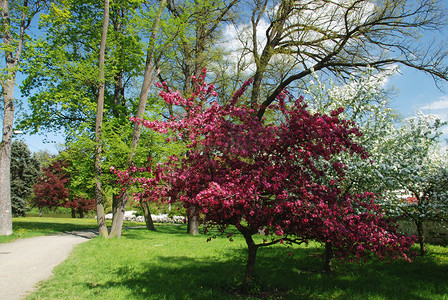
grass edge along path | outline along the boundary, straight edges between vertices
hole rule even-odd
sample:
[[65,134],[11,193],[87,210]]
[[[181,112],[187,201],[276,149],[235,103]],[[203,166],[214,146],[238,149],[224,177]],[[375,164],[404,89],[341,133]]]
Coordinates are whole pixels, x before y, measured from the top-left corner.
[[[42,283],[40,289],[26,299],[234,299],[248,299],[252,298],[236,295],[234,291],[244,273],[246,254],[245,241],[236,235],[233,242],[224,237],[218,237],[207,243],[205,235],[191,236],[185,234],[186,227],[175,225],[159,225],[156,232],[150,232],[145,229],[129,229],[124,232],[122,238],[106,240],[99,237],[76,247],[69,258],[54,270],[54,277]],[[430,254],[424,258],[417,258],[411,264],[403,261],[383,262],[372,262],[361,264],[334,262],[335,271],[329,276],[319,272],[322,265],[321,253],[323,249],[312,243],[309,247],[289,247],[278,245],[261,249],[256,264],[257,284],[254,288],[254,294],[264,299],[448,299],[448,247],[429,246]]]

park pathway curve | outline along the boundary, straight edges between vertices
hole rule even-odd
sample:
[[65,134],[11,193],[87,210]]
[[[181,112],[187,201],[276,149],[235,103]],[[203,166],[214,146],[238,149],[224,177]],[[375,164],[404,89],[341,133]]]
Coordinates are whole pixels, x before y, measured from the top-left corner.
[[97,231],[93,230],[67,232],[63,234],[20,239],[10,243],[0,244],[0,299],[5,300],[15,300],[22,299],[34,291],[34,288],[37,283],[50,277],[52,273],[53,268],[66,259],[75,245],[84,242],[97,235]]

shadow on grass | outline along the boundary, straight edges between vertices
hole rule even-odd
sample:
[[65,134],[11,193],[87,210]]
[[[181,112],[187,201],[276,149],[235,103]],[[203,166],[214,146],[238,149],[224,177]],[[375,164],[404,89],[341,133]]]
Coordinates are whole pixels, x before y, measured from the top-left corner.
[[142,240],[151,239],[151,234],[155,235],[159,235],[168,234],[174,236],[180,236],[185,237],[187,229],[186,225],[161,224],[158,224],[155,226],[156,230],[154,231],[149,231],[146,227],[126,229],[126,227],[123,231],[123,235],[126,239],[135,240]]
[[[345,263],[335,259],[333,273],[329,275],[321,273],[321,268],[323,264],[322,255],[322,249],[315,248],[295,249],[294,250],[277,247],[270,249],[266,248],[258,257],[258,268],[262,265],[265,270],[260,270],[264,282],[270,282],[280,287],[293,289],[292,293],[299,297],[337,299],[366,299],[370,298],[379,299],[432,299],[436,298],[445,299],[448,295],[448,286],[446,282],[448,271],[448,264],[439,264],[430,258],[418,258],[412,263],[403,261],[383,262],[373,261],[365,264]],[[292,252],[292,258],[285,257],[285,251]]]
[[237,282],[236,279],[228,278],[223,278],[223,274],[232,275],[239,272],[241,268],[237,263],[220,263],[205,259],[193,259],[189,257],[174,257],[166,256],[153,263],[144,263],[137,272],[133,267],[122,267],[114,271],[116,279],[100,285],[93,285],[87,284],[88,289],[97,289],[97,294],[101,294],[103,289],[118,288],[124,288],[128,291],[130,299],[229,299],[231,287],[235,286]]
[[[261,298],[271,299],[418,299],[444,299],[448,294],[448,286],[446,282],[448,271],[448,263],[437,263],[435,257],[417,258],[411,263],[403,261],[383,262],[371,262],[363,264],[343,263],[339,260],[334,261],[334,272],[330,275],[321,274],[323,249],[315,247],[304,248],[277,246],[260,248],[258,252],[256,266],[256,277],[262,291],[279,291],[279,293],[272,292]],[[122,286],[130,293],[130,297],[134,299],[227,299],[236,297],[233,292],[243,277],[247,255],[246,249],[227,248],[222,259],[211,256],[196,258],[181,256],[166,255],[157,257],[154,261],[142,264],[137,268],[123,267],[116,270],[116,279],[99,286],[88,286],[94,289],[105,289],[115,286]],[[159,226],[157,229],[159,233],[185,237],[186,226]],[[140,228],[128,233],[126,237],[132,239],[142,239]],[[207,235],[197,236],[205,241]]]
[[[215,229],[211,229],[211,230],[205,234],[202,227],[200,227],[200,234],[195,236],[187,235],[187,224],[159,224],[161,223],[155,225],[155,231],[151,231],[151,232],[163,234],[168,234],[174,236],[184,237],[187,236],[191,237],[204,239],[204,243],[208,237],[216,236],[218,237],[225,236],[230,233],[238,235],[239,233],[236,228],[231,228],[227,229],[225,233],[221,233]],[[128,238],[140,239],[143,236],[137,233],[132,233],[133,231],[146,232],[149,230],[146,227],[142,226],[142,228],[132,228],[132,230],[126,230],[125,228],[125,233]]]

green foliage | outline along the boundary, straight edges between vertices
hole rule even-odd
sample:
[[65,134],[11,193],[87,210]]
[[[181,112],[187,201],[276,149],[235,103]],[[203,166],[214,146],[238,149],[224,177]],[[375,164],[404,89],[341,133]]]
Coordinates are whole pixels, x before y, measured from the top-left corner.
[[[32,132],[66,129],[65,134],[80,134],[85,130],[92,131],[95,115],[98,80],[98,45],[101,35],[101,27],[103,8],[101,2],[88,0],[60,0],[52,3],[51,8],[47,14],[41,14],[39,25],[42,33],[39,39],[29,45],[24,57],[23,72],[27,76],[21,87],[22,93],[29,97],[30,112],[21,115],[21,127]],[[107,42],[106,73],[105,113],[107,117],[121,118],[127,120],[134,101],[129,92],[131,79],[137,77],[142,70],[144,60],[141,41],[138,34],[132,34],[132,15],[139,6],[141,1],[114,1],[111,11],[111,22]]]
[[[28,46],[23,65],[23,73],[27,76],[21,87],[22,93],[29,97],[30,110],[20,117],[20,127],[31,132],[48,131],[61,131],[67,136],[66,150],[59,155],[69,162],[66,170],[71,174],[70,187],[71,197],[79,196],[93,199],[94,189],[93,155],[94,143],[93,125],[95,121],[98,84],[98,45],[101,34],[101,26],[103,10],[102,4],[97,1],[87,0],[60,0],[52,2],[49,12],[40,15],[39,25],[42,33],[39,39]],[[144,66],[146,49],[154,46],[153,55],[157,56],[171,39],[159,40],[155,43],[148,44],[148,36],[151,31],[155,11],[142,0],[124,1],[112,1],[110,12],[110,22],[106,49],[105,106],[103,128],[103,183],[108,211],[112,203],[112,196],[118,192],[109,173],[110,166],[118,168],[124,167],[129,155],[133,126],[129,121],[129,117],[137,112],[139,80]],[[156,160],[163,159],[176,145],[167,145],[162,138],[146,131],[143,135],[134,160],[136,166],[145,166],[148,153]],[[147,106],[150,118],[160,118],[160,112],[157,102],[157,97],[151,97]],[[173,26],[172,18],[165,15],[163,21],[164,37],[169,36],[171,31],[178,31],[181,26]]]
[[[122,125],[119,119],[106,119],[103,124],[103,150],[102,173],[103,189],[105,196],[105,211],[111,211],[113,195],[120,193],[119,186],[115,185],[116,176],[110,173],[110,168],[113,167],[118,169],[125,168],[130,149],[133,128],[133,124],[128,121]],[[86,131],[79,135],[75,135],[73,139],[66,144],[65,150],[61,151],[58,156],[68,162],[66,170],[70,175],[70,180],[69,187],[71,197],[77,197],[94,198],[94,138],[92,133]],[[152,162],[158,162],[163,160],[170,155],[184,151],[184,145],[179,142],[169,143],[165,141],[165,136],[144,128],[142,131],[142,135],[134,157],[134,165],[138,167],[146,167],[148,163],[147,158],[152,157]],[[146,119],[152,119],[159,117],[157,113],[161,109],[156,101],[149,101],[148,107],[152,114],[147,114]]]
[[12,212],[14,217],[24,216],[27,209],[27,203],[33,191],[33,185],[35,184],[36,180],[40,173],[40,163],[31,153],[26,144],[22,141],[15,140],[12,144],[11,151],[11,196]]

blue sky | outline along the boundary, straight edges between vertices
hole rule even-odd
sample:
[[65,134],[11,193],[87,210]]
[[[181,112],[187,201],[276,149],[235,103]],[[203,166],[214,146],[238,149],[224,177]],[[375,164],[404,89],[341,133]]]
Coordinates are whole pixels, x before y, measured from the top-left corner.
[[[440,109],[442,101],[448,104],[448,96],[437,88],[432,77],[420,71],[408,68],[402,68],[401,66],[402,74],[393,75],[389,82],[389,86],[396,88],[398,92],[395,99],[392,99],[392,106],[399,111],[404,117],[408,117],[414,114],[417,109],[421,109],[425,113],[437,114],[446,119],[446,112],[448,112],[448,107],[444,109]],[[448,91],[448,84],[444,83],[441,87]]]
[[[399,111],[404,117],[408,117],[414,114],[417,109],[421,109],[424,113],[430,113],[438,115],[443,120],[448,120],[448,96],[437,88],[432,78],[421,71],[417,71],[409,68],[401,68],[401,74],[394,75],[389,80],[388,85],[398,91],[392,101],[392,107]],[[40,135],[24,135],[15,138],[23,139],[27,144],[32,152],[41,150],[45,150],[53,154],[58,152],[60,143],[63,143],[63,138],[59,135],[48,134],[46,138]],[[442,86],[448,91],[448,83]],[[16,89],[16,96],[20,96],[18,89]]]

